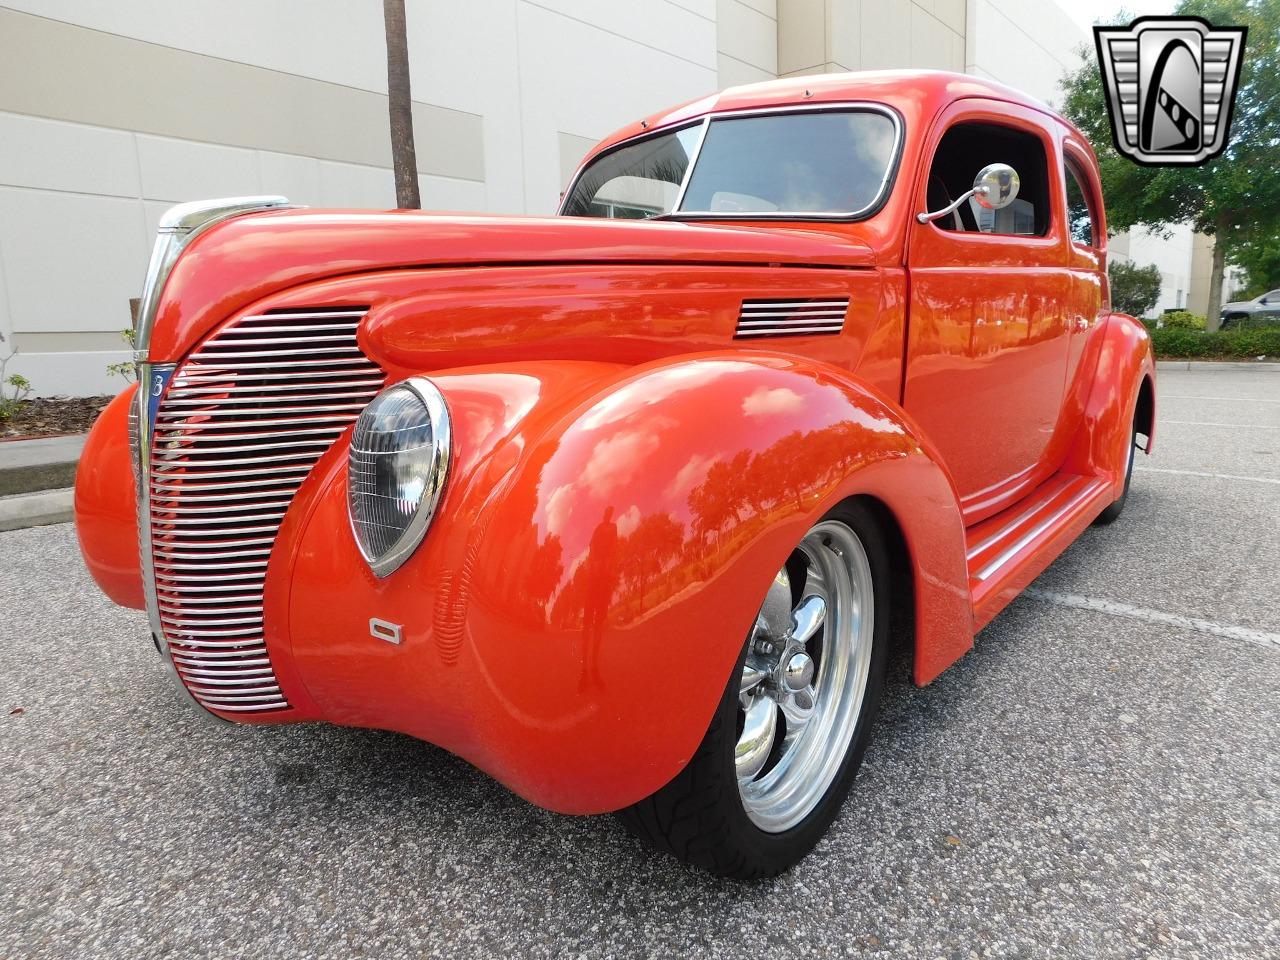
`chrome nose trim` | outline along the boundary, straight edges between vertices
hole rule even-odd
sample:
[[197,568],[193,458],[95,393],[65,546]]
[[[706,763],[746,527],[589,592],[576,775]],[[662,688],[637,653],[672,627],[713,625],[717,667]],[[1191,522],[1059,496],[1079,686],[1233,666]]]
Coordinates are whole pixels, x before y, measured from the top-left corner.
[[150,498],[151,473],[150,454],[159,402],[176,367],[174,363],[149,363],[149,349],[161,295],[165,284],[180,254],[197,235],[214,224],[240,215],[290,207],[288,199],[282,196],[258,196],[207,200],[175,205],[162,215],[147,271],[135,329],[134,356],[137,372],[135,457],[137,486],[136,497],[141,571],[149,624],[166,666],[186,698],[205,716],[214,716],[199,705],[179,679],[161,623],[152,550]]
[[135,334],[135,362],[141,363],[146,361],[161,293],[171,271],[183,249],[200,233],[216,223],[241,215],[292,206],[285,196],[267,196],[225,198],[191,202],[173,206],[162,215],[147,272],[140,304]]

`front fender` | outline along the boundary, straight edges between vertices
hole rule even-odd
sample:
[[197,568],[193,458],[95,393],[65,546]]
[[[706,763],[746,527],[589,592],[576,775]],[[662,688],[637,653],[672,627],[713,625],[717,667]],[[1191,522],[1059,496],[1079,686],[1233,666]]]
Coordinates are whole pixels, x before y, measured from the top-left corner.
[[[540,806],[587,814],[624,807],[659,789],[686,764],[704,733],[771,578],[811,524],[850,495],[875,496],[897,517],[912,558],[917,603],[917,679],[928,680],[972,645],[972,631],[960,514],[952,484],[896,409],[847,375],[828,367],[771,354],[717,353],[675,358],[628,369],[570,362],[491,366],[433,374],[465,436],[488,437],[477,456],[455,443],[459,458],[432,528],[419,551],[385,582],[374,579],[356,551],[346,522],[345,477],[337,450],[294,527],[286,629],[295,667],[320,716],[340,722],[401,730],[455,751]],[[370,616],[404,624],[404,640],[396,647],[368,636]]]
[[114,398],[99,415],[90,431],[77,468],[74,498],[75,525],[82,555],[93,579],[111,600],[123,606],[143,609],[145,604],[138,544],[136,489],[132,463],[134,454],[129,441],[128,420],[137,388],[135,383]]

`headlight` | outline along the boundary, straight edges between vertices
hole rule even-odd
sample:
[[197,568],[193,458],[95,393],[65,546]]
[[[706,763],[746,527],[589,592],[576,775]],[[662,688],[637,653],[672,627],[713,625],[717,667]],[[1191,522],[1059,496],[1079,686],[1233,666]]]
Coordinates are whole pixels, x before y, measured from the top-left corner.
[[349,511],[355,538],[364,557],[376,575],[383,578],[398,568],[421,542],[433,515],[449,469],[451,436],[449,414],[442,394],[428,379],[415,377],[382,390],[368,405],[356,420],[350,446],[348,482]]

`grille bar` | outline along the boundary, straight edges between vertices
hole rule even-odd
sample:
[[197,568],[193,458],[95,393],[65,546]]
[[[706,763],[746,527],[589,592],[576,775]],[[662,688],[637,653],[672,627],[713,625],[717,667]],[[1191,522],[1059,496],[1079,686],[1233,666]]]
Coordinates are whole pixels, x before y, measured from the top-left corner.
[[[259,430],[253,433],[228,433],[223,431],[243,430],[243,424],[238,421],[215,415],[209,415],[206,420],[196,423],[168,425],[157,425],[157,432],[173,431],[181,435],[192,433],[197,435],[210,431],[216,431],[215,436],[220,440],[249,438],[275,435]],[[324,422],[314,417],[279,417],[263,422],[262,426],[299,426]],[[325,426],[309,429],[291,430],[290,433],[302,434],[321,433],[331,433],[338,428],[334,426]]]
[[850,300],[846,299],[764,299],[743,301],[734,338],[771,337],[801,335],[835,335],[842,332]]
[[356,330],[368,309],[278,311],[240,318],[223,326],[178,365],[156,410],[153,444],[148,454],[151,557],[160,623],[177,671],[188,691],[203,706],[221,713],[254,713],[284,710],[290,706],[275,677],[263,635],[263,598],[268,559],[289,503],[320,457],[382,387],[386,375],[357,349]]

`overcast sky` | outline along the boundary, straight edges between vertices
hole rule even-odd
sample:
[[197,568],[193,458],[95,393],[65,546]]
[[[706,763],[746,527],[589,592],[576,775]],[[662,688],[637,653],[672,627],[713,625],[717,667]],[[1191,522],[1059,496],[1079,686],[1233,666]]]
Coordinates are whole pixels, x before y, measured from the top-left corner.
[[1091,36],[1091,27],[1099,20],[1108,20],[1122,10],[1132,15],[1129,19],[1147,15],[1166,15],[1171,13],[1176,5],[1176,0],[1059,0],[1060,6]]

